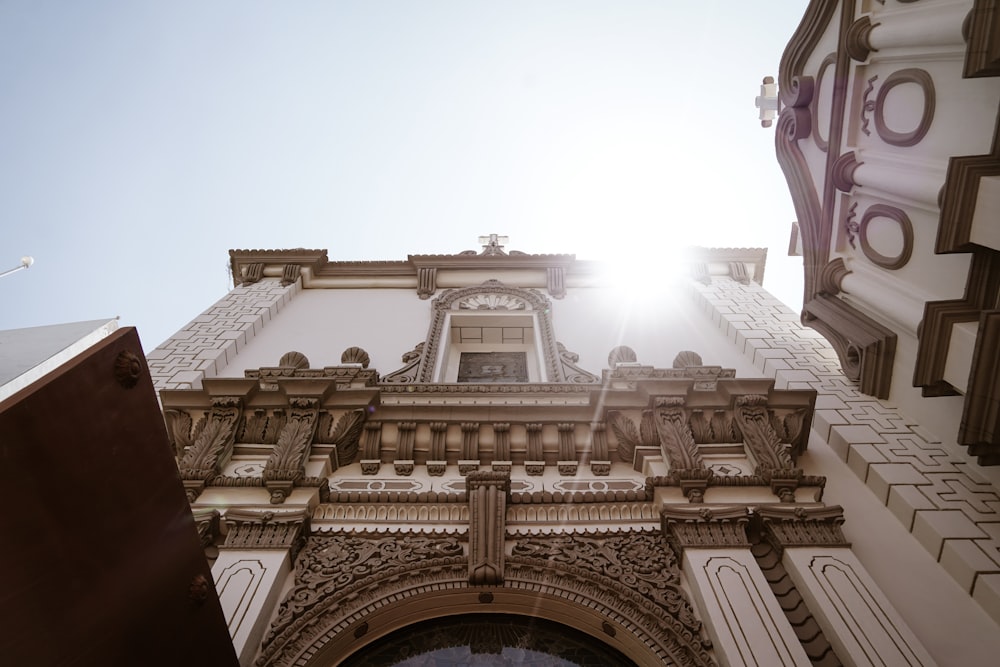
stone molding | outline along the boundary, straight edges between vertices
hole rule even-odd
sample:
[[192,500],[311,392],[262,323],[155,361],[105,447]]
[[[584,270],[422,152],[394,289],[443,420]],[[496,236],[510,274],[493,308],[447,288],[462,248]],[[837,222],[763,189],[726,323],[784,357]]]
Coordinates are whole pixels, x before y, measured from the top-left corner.
[[240,549],[244,550],[265,549],[291,549],[293,553],[297,550],[301,538],[308,534],[310,514],[305,510],[278,512],[262,510],[231,508],[226,511],[223,520],[227,528],[226,541],[219,549]]
[[[933,121],[936,103],[936,95],[933,79],[927,71],[919,68],[906,68],[892,72],[883,82],[876,96],[874,111],[874,120],[876,131],[883,141],[893,146],[910,147],[920,142],[928,132]],[[915,128],[906,132],[896,132],[887,126],[884,116],[885,100],[893,87],[907,83],[912,83],[919,86],[924,96],[924,106],[920,120]]]
[[977,0],[970,11],[963,28],[963,34],[967,34],[967,48],[963,76],[967,78],[1000,76],[1000,42],[997,38],[1000,19],[1000,9],[996,0]]
[[897,337],[895,333],[837,297],[824,294],[818,294],[805,304],[803,310],[803,323],[817,330],[828,340],[840,359],[842,372],[853,382],[857,382],[860,392],[880,398],[888,398],[891,382]]
[[[426,617],[438,597],[447,605],[454,593],[469,589],[467,558],[457,537],[418,534],[368,535],[333,533],[309,538],[300,555],[294,581],[265,636],[256,664],[262,666],[305,665],[315,656],[337,660],[363,646],[370,626],[378,624],[387,605],[399,611],[414,603],[412,620]],[[649,652],[648,659],[659,664],[716,665],[708,652],[709,642],[701,637],[701,628],[681,587],[675,559],[668,550],[655,544],[663,539],[652,532],[519,539],[509,560],[504,584],[485,588],[478,600],[486,605],[501,597],[523,603],[542,597],[560,601],[584,615],[606,619],[613,632],[628,632]]]
[[710,506],[670,505],[661,510],[661,519],[662,529],[672,549],[680,557],[685,549],[718,548],[750,548],[750,543],[747,536],[747,529],[751,516],[746,506]]
[[850,547],[840,528],[844,521],[843,510],[840,506],[802,507],[762,506],[756,510],[755,516],[765,537],[779,553],[785,548],[796,547]]

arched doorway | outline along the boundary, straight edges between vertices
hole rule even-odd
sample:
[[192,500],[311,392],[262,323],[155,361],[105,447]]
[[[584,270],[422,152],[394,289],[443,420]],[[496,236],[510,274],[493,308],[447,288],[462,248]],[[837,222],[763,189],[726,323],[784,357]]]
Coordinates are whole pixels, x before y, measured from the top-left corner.
[[469,614],[426,620],[400,629],[361,649],[340,663],[341,667],[455,667],[467,665],[517,667],[634,667],[635,663],[605,643],[567,626],[543,619],[507,614]]

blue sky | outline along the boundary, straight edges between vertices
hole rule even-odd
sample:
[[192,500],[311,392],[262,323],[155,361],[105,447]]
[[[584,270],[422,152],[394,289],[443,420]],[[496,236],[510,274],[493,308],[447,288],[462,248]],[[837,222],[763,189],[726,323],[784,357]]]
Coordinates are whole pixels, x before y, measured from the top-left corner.
[[448,253],[476,247],[476,236],[493,232],[511,236],[509,248],[657,265],[674,245],[769,246],[767,288],[794,305],[801,297],[801,261],[785,256],[794,211],[774,155],[772,130],[760,129],[753,100],[763,75],[776,75],[781,52],[802,16],[806,1],[529,2],[59,2],[0,0],[0,270],[15,266],[23,254],[35,255],[36,266],[0,280],[0,330],[119,315],[122,325],[138,326],[146,350],[154,347],[228,291],[228,248],[328,248],[331,259],[403,259],[410,253]]

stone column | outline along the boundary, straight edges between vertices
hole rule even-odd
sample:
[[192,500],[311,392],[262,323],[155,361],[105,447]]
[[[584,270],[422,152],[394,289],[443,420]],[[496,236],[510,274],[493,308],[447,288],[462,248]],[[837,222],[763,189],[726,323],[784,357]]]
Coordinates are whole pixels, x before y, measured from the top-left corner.
[[219,556],[212,568],[212,573],[234,645],[241,665],[251,665],[266,630],[268,622],[279,601],[281,591],[293,568],[293,561],[308,522],[308,513],[304,510],[281,512],[229,509],[224,518],[228,533],[225,543],[220,547]]
[[846,664],[867,665],[932,665],[936,664],[851,550],[840,529],[843,518],[842,509],[836,506],[815,508],[768,506],[758,510],[765,536],[782,555],[782,562],[798,591],[837,654]]
[[869,194],[873,191],[885,194],[890,201],[902,200],[915,202],[924,208],[932,210],[938,208],[938,194],[945,181],[945,170],[931,170],[922,165],[906,165],[884,159],[872,151],[855,150],[841,155],[835,163],[832,175],[834,185],[840,190],[848,193],[857,188]]
[[661,514],[665,534],[672,548],[677,552],[715,649],[716,656],[723,665],[735,667],[754,665],[771,667],[781,665],[809,665],[809,660],[750,550],[746,529],[750,516],[746,507],[721,506],[668,506]]
[[[965,44],[962,34],[962,24],[970,9],[970,5],[960,3],[924,3],[908,10],[880,12],[876,19],[866,15],[856,20],[847,33],[847,49],[853,58],[860,61],[866,60],[871,52],[894,49],[916,49],[922,52],[932,47],[961,46]],[[872,57],[873,62],[879,58]]]

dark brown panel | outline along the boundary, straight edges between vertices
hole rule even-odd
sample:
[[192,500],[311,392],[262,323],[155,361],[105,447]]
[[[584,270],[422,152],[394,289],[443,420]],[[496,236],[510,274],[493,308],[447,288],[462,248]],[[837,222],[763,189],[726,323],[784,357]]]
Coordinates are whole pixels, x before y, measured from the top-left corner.
[[0,482],[9,504],[0,517],[0,606],[5,612],[0,629],[0,654],[5,665],[234,665],[238,663],[178,473],[136,331],[130,328],[118,331],[42,379],[0,403]]

